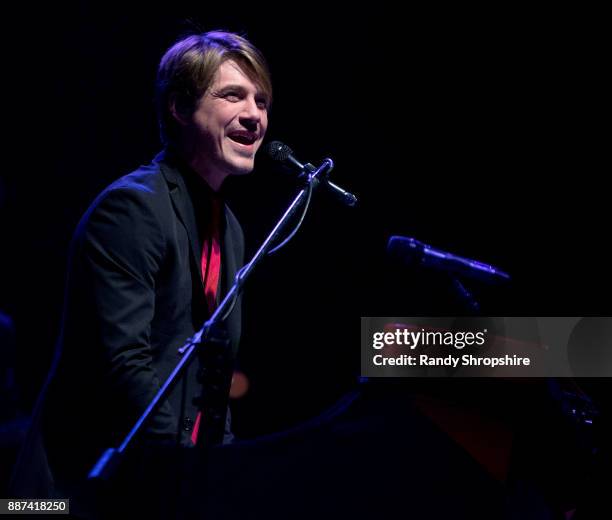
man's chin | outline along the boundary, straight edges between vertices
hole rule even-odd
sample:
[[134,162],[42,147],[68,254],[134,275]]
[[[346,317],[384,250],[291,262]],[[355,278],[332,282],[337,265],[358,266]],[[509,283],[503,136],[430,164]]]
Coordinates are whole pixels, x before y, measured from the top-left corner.
[[248,161],[238,161],[232,164],[230,170],[232,175],[240,176],[242,175],[246,175],[252,172],[254,168],[254,163],[253,159]]

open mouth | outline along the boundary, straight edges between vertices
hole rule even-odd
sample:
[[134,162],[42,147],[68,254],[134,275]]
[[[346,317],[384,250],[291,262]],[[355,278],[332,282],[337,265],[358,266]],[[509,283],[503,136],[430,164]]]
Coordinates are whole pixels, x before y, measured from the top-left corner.
[[257,140],[256,134],[250,132],[242,131],[234,132],[227,134],[229,138],[238,143],[246,146],[251,145]]

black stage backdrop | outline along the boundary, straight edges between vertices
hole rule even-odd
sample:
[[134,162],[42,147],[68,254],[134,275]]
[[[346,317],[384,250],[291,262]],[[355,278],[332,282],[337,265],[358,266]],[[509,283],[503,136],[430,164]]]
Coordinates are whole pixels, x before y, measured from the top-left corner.
[[[300,232],[290,244],[261,267],[246,288],[245,329],[239,364],[252,383],[247,396],[234,405],[236,433],[245,438],[286,428],[319,413],[353,386],[359,371],[359,316],[457,312],[440,275],[404,273],[401,280],[390,276],[383,256],[389,235],[410,235],[440,248],[497,265],[514,276],[511,287],[490,289],[472,287],[489,315],[584,315],[609,314],[611,278],[606,248],[609,214],[607,175],[609,105],[603,56],[603,39],[597,13],[510,8],[493,11],[436,6],[427,12],[396,10],[377,3],[334,13],[308,2],[277,6],[172,2],[161,6],[81,2],[43,7],[24,5],[4,17],[5,163],[2,169],[2,232],[0,309],[13,317],[18,334],[17,371],[24,411],[31,408],[49,365],[59,325],[68,242],[80,217],[101,188],[150,159],[160,149],[153,106],[153,84],[157,62],[166,48],[186,31],[222,28],[245,33],[268,57],[276,92],[267,139],[286,141],[303,161],[317,162],[329,155],[337,162],[333,180],[360,196],[360,208],[351,211],[320,193]],[[259,158],[256,170],[249,178],[231,179],[229,201],[245,228],[250,253],[254,251],[295,193],[296,185]]]

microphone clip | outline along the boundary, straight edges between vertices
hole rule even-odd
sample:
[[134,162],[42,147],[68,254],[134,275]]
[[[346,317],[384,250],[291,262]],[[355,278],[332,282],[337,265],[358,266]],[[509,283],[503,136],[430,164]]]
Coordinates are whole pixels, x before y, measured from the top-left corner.
[[305,163],[301,172],[298,176],[298,180],[305,186],[311,183],[315,189],[322,180],[326,184],[328,181],[329,174],[332,170],[334,166],[333,162],[330,158],[326,158],[319,167],[315,167],[312,163]]

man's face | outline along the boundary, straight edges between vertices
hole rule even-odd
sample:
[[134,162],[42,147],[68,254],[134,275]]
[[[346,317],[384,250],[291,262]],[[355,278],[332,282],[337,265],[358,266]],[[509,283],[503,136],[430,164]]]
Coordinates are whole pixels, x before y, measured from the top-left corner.
[[194,155],[198,157],[198,166],[212,185],[219,184],[226,176],[246,174],[253,170],[255,155],[262,142],[268,123],[267,109],[268,101],[258,85],[249,78],[235,61],[227,60],[221,64],[215,75],[211,86],[198,102],[195,112],[191,115],[190,128]]

